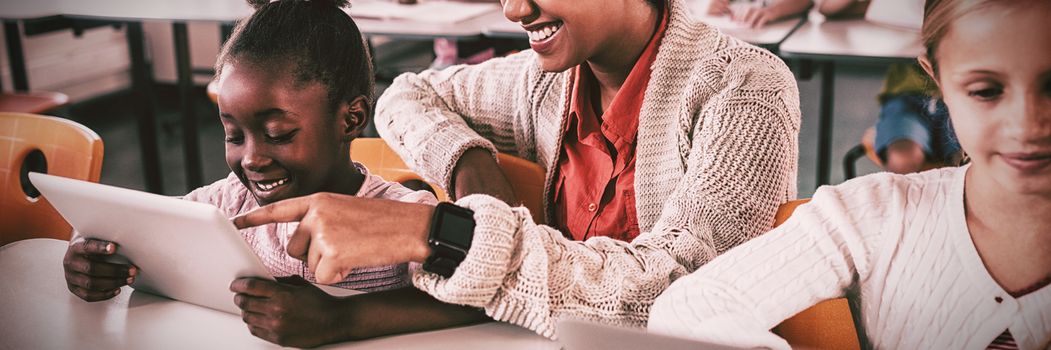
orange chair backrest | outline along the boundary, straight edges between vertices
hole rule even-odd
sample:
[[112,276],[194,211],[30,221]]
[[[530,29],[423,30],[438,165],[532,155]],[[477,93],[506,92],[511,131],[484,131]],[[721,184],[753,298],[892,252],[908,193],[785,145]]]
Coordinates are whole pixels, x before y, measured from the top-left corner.
[[27,113],[44,113],[64,106],[69,103],[69,97],[64,94],[56,92],[35,91],[33,92],[9,93],[0,93],[0,112]]
[[[524,206],[530,210],[535,222],[539,223],[543,222],[543,195],[546,173],[542,167],[528,160],[505,154],[498,154],[498,163],[511,184],[518,199]],[[365,165],[371,173],[382,177],[388,181],[399,182],[410,180],[417,180],[426,181],[422,177],[409,168],[396,152],[387,145],[385,141],[379,138],[360,138],[353,141],[351,147],[352,158],[357,162]],[[435,191],[439,201],[449,201],[449,196],[441,187],[428,183]]]
[[[830,349],[845,350],[860,349],[856,330],[849,304],[846,298],[838,298],[819,303],[782,322],[773,331],[788,341],[792,347],[814,349]],[[807,203],[810,199],[803,199],[788,202],[782,205],[776,213],[774,227],[778,226],[787,220],[798,206]]]
[[219,90],[218,83],[218,79],[217,77],[208,83],[206,87],[206,91],[209,98],[216,105],[218,101]]
[[28,182],[23,176],[23,164],[31,170],[41,154],[46,164],[46,172],[53,175],[95,182],[99,180],[103,156],[103,142],[97,134],[83,125],[66,119],[32,114],[14,113],[0,113],[0,245],[27,238],[52,238],[68,240],[72,231],[71,227],[43,197],[32,198],[23,191],[23,181]]

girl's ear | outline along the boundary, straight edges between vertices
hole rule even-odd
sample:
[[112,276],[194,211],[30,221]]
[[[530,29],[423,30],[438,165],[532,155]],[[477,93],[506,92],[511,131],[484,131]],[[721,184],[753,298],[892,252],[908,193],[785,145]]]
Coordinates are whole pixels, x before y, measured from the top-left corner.
[[358,137],[364,129],[367,124],[370,112],[368,104],[364,96],[359,96],[352,101],[340,103],[338,115],[342,129],[342,134],[345,140],[349,142]]
[[926,73],[937,86],[940,91],[940,82],[938,78],[935,70],[931,61],[927,54],[924,54],[918,57],[918,61],[920,65]]

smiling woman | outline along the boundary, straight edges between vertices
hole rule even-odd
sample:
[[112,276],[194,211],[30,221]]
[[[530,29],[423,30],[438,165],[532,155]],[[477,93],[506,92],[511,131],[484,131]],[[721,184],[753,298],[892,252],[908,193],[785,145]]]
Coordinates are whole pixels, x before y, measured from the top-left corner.
[[[645,324],[653,299],[674,280],[700,267],[719,254],[768,230],[778,206],[795,196],[799,118],[798,94],[793,76],[781,60],[769,52],[730,37],[705,24],[694,22],[683,0],[503,0],[503,14],[529,31],[531,50],[480,64],[406,74],[396,79],[378,102],[376,117],[378,131],[411,167],[432,183],[444,186],[460,205],[473,210],[474,227],[466,256],[441,252],[442,239],[465,232],[446,232],[440,227],[427,231],[433,215],[438,223],[453,212],[389,201],[367,201],[345,196],[327,196],[274,203],[234,220],[241,227],[286,220],[303,220],[289,253],[306,255],[321,280],[335,280],[355,267],[409,261],[445,262],[455,270],[448,278],[428,270],[414,276],[414,285],[443,301],[484,308],[495,319],[515,323],[554,338],[554,321],[566,317],[639,327]],[[536,225],[525,208],[510,208],[515,196],[493,157],[498,150],[537,162],[546,170],[545,225]],[[349,209],[356,215],[338,214]]]

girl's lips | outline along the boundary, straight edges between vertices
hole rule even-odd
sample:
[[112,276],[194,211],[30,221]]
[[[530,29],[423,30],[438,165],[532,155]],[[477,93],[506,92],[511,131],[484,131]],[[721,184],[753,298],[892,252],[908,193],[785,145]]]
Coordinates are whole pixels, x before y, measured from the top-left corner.
[[1000,154],[1005,163],[1024,173],[1033,173],[1038,172],[1051,165],[1051,153],[1007,153],[1003,154]]
[[286,178],[274,179],[270,180],[250,181],[253,192],[261,199],[267,199],[280,198],[286,190],[292,183],[291,178],[287,177]]

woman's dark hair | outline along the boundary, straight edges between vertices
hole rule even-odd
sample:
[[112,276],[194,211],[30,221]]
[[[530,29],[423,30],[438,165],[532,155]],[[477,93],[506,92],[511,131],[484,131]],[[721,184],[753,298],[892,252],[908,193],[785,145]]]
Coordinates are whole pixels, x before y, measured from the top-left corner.
[[364,96],[370,109],[373,103],[374,77],[371,58],[363,37],[355,23],[342,9],[350,4],[348,0],[247,0],[249,4],[257,10],[252,16],[238,23],[229,39],[223,46],[216,64],[217,77],[225,64],[235,62],[279,69],[289,69],[297,84],[318,82],[327,88],[329,102],[334,109],[341,102],[350,103],[359,96]]

